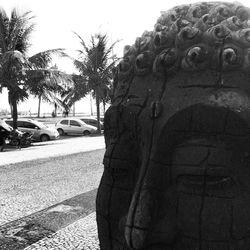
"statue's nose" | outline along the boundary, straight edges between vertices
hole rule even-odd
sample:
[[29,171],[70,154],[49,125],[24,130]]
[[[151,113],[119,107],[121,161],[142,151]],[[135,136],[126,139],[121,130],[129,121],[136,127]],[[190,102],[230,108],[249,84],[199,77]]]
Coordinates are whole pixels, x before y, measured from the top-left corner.
[[131,248],[132,249],[142,249],[149,230],[152,219],[152,213],[154,209],[154,207],[152,203],[152,198],[149,190],[144,190],[139,194],[138,195],[138,199],[134,197],[128,214],[127,222],[125,230],[125,236],[127,243]]
[[168,168],[161,164],[148,160],[147,160],[141,168],[140,174],[138,180],[132,200],[128,214],[125,231],[125,236],[127,243],[131,249],[143,249],[145,242],[147,238],[148,232],[152,230],[152,227],[155,220],[157,208],[159,207],[159,201],[163,193],[162,192],[165,188],[165,184],[170,182],[165,178],[169,178]]

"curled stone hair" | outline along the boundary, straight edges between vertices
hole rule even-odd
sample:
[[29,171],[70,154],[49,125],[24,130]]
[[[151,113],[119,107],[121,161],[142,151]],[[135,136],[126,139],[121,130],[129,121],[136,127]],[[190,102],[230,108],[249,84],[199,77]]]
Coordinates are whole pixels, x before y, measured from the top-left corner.
[[128,77],[133,72],[137,75],[143,75],[152,72],[156,74],[169,74],[177,71],[181,69],[189,71],[195,71],[210,68],[212,68],[224,71],[239,68],[245,71],[249,71],[250,67],[249,59],[250,53],[250,10],[242,5],[234,3],[218,2],[202,2],[202,3],[178,6],[168,11],[164,11],[158,19],[153,31],[143,33],[141,37],[138,37],[133,45],[124,47],[124,56],[118,67],[118,78]]

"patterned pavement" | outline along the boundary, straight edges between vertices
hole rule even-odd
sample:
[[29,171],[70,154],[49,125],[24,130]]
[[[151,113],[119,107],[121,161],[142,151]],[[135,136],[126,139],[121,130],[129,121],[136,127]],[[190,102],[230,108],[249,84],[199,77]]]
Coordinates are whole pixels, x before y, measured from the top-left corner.
[[[41,143],[35,147],[31,148],[23,149],[19,151],[7,151],[0,155],[0,175],[1,179],[0,188],[0,215],[0,250],[46,249],[51,250],[62,249],[67,250],[84,249],[99,249],[95,216],[95,199],[97,189],[103,169],[102,162],[104,142],[102,137],[97,137],[89,138],[85,137],[59,141],[54,141],[47,145]],[[100,148],[102,149],[89,152],[87,151]],[[63,147],[61,143],[66,143]],[[34,156],[36,160],[32,161]],[[38,161],[37,158],[43,158]],[[13,165],[5,165],[10,163]]]
[[77,196],[76,196],[38,212],[11,222],[0,226],[0,250],[19,250],[23,249],[28,250],[34,249],[39,250],[54,250],[58,249],[67,250],[79,250],[77,249],[85,250],[89,249],[94,250],[99,249],[99,245],[97,235],[97,230],[95,214],[95,199],[97,190],[95,189]]
[[44,238],[37,242],[25,248],[25,250],[83,250],[99,250],[99,244],[97,236],[97,232],[95,212],[94,212],[83,218],[80,219],[66,227],[49,236]]

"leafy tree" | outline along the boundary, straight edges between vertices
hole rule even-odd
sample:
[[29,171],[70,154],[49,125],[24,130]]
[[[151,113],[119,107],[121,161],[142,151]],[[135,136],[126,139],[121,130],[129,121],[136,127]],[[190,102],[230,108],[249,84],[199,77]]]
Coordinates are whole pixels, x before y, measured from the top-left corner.
[[[9,92],[9,101],[11,105],[13,118],[17,119],[17,102],[26,98],[27,98],[27,94],[24,88],[23,82],[23,78],[25,74],[24,69],[29,65],[25,57],[25,54],[29,45],[29,37],[34,28],[34,24],[30,24],[30,21],[33,17],[30,16],[30,12],[27,12],[22,15],[18,15],[15,9],[11,12],[11,17],[9,18],[4,10],[0,8],[0,71],[0,79],[1,87],[6,87]],[[14,124],[16,125],[16,121]]]
[[97,115],[98,125],[98,131],[100,132],[100,102],[106,100],[104,97],[108,93],[107,89],[111,83],[112,75],[112,70],[114,67],[117,60],[116,56],[112,56],[112,51],[115,45],[118,41],[114,42],[111,46],[108,46],[108,38],[106,34],[97,34],[91,36],[90,45],[86,45],[83,39],[76,33],[75,33],[80,40],[80,42],[83,50],[79,50],[79,55],[78,59],[73,60],[75,66],[78,70],[83,78],[86,79],[88,89],[89,93],[91,90],[96,100]]
[[70,109],[76,101],[80,100],[83,97],[85,97],[89,90],[88,89],[87,80],[83,77],[79,75],[73,74],[71,76],[72,84],[70,88],[64,89],[64,90],[61,94],[62,99],[61,100],[63,104],[65,111],[65,112],[69,112]]
[[[53,103],[65,109],[65,106],[58,96],[66,91],[73,86],[72,76],[59,71],[57,67],[55,66],[48,68],[48,66],[52,59],[50,54],[57,54],[61,55],[62,52],[61,49],[55,49],[53,50],[48,50],[37,54],[29,58],[29,61],[35,61],[34,66],[34,71],[28,71],[31,72],[29,79],[27,77],[27,85],[28,83],[30,93],[39,98],[39,102],[38,107],[38,117],[40,117],[40,108],[42,99],[48,102]],[[43,57],[47,57],[47,60],[42,60],[42,64],[38,64],[38,60],[41,60]]]
[[112,87],[109,85],[111,84],[107,85],[106,85],[104,89],[102,91],[101,101],[102,101],[104,113],[106,110],[106,104],[111,102],[112,92]]
[[32,19],[31,12],[27,12],[23,14],[18,14],[15,8],[13,9],[9,18],[3,9],[0,9],[0,80],[1,88],[4,87],[8,88],[9,102],[11,107],[13,120],[13,126],[15,130],[17,127],[17,120],[18,116],[17,107],[18,102],[22,101],[27,98],[29,91],[34,94],[42,93],[44,90],[48,91],[57,88],[57,84],[60,79],[63,79],[63,74],[57,71],[53,71],[46,68],[51,60],[51,56],[54,54],[58,54],[62,53],[62,49],[58,49],[41,52],[31,57],[27,57],[27,52],[30,45],[29,40],[33,30],[34,30],[34,23],[31,22]]

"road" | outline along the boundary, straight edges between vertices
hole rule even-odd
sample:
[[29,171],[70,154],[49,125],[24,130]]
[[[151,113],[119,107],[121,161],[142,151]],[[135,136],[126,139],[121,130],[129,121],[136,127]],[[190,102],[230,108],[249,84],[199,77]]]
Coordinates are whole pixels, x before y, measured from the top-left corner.
[[104,136],[82,136],[78,137],[69,138],[71,137],[65,137],[68,139],[63,139],[45,142],[35,143],[31,147],[25,148],[20,149],[22,150],[10,149],[5,149],[5,151],[0,153],[0,166],[27,161],[44,158],[60,156],[89,151],[97,149],[101,149],[105,147],[104,142]]

